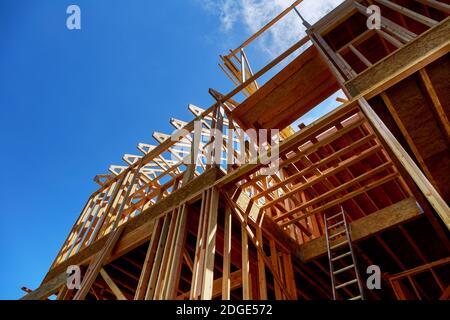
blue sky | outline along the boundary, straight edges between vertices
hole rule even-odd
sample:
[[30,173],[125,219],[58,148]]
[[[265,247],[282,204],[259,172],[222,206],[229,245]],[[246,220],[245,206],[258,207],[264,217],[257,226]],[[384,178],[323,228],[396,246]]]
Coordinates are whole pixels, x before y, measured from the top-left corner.
[[[232,28],[224,28],[222,16],[198,0],[184,0],[158,2],[143,0],[79,0],[73,1],[57,0],[1,0],[0,6],[0,137],[2,178],[0,186],[0,299],[15,299],[22,296],[21,285],[33,289],[38,287],[88,197],[98,187],[91,179],[97,174],[106,172],[109,164],[122,164],[121,158],[124,153],[136,153],[137,142],[152,142],[152,131],[173,132],[168,122],[171,117],[187,120],[193,119],[186,106],[190,103],[206,108],[213,102],[207,91],[210,86],[224,93],[231,89],[231,84],[218,68],[219,55],[240,44],[251,32],[244,24],[235,23]],[[82,30],[69,31],[66,27],[66,7],[73,3],[81,7]],[[257,56],[256,50],[252,53],[255,58],[268,61],[267,55]]]

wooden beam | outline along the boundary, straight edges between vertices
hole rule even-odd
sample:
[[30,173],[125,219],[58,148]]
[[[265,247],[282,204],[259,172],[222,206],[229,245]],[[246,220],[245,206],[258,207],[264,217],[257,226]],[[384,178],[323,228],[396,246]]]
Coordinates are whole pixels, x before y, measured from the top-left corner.
[[[266,273],[265,269],[264,260],[260,252],[258,250],[257,254],[258,264],[258,277],[259,295],[259,299],[262,300],[266,300],[268,299],[267,292]],[[263,247],[263,240],[262,231],[260,227],[257,227],[256,233],[257,239],[259,244]]]
[[212,298],[213,285],[214,275],[214,263],[216,247],[217,219],[218,214],[219,198],[219,193],[217,188],[213,187],[211,190],[211,196],[210,209],[208,213],[209,216],[208,221],[208,225],[206,241],[205,260],[203,278],[203,284],[201,294],[201,300],[211,300]]
[[44,300],[52,294],[58,291],[59,288],[64,285],[65,287],[67,280],[67,275],[65,269],[64,271],[42,284],[36,289],[21,298],[20,300]]
[[449,51],[450,41],[448,34],[450,34],[450,17],[447,17],[437,25],[423,33],[421,36],[406,44],[400,49],[375,64],[370,68],[359,74],[353,79],[345,83],[345,85],[352,96],[355,97],[361,94],[367,99],[375,96],[389,87],[424,67],[426,65],[445,54]]
[[[350,223],[351,236],[352,241],[356,243],[368,237],[372,236],[396,226],[400,225],[408,221],[421,215],[421,210],[418,206],[414,198],[408,198],[397,203],[380,210]],[[327,251],[325,235],[321,237],[314,239],[300,246],[300,253],[303,261],[307,262],[318,258],[326,254]]]
[[196,300],[200,297],[202,288],[203,276],[204,259],[205,241],[206,235],[209,203],[210,193],[210,189],[208,189],[203,192],[201,200],[201,205],[198,224],[196,245],[194,253],[194,260],[192,276],[190,295],[190,300]]
[[183,249],[185,245],[185,241],[187,229],[187,206],[188,205],[184,204],[180,206],[180,211],[178,216],[176,230],[173,245],[174,247],[171,253],[172,259],[168,270],[166,294],[165,295],[165,299],[173,299],[175,298],[179,283],[183,258]]
[[376,30],[378,34],[382,37],[382,39],[386,40],[391,43],[394,47],[399,48],[403,46],[403,43],[398,40],[392,36],[380,29],[381,30]]
[[393,290],[398,300],[408,300],[412,298],[413,296],[405,286],[399,281],[392,281],[390,282]]
[[243,300],[250,300],[251,298],[250,270],[249,252],[248,241],[248,237],[246,227],[247,229],[247,218],[244,223],[241,224],[241,248],[242,270],[241,268],[242,274],[242,284]]
[[227,205],[225,210],[224,233],[224,243],[223,256],[222,289],[222,300],[230,300],[231,282],[230,278],[231,260],[231,250],[232,228],[232,219],[231,210]]
[[448,300],[450,297],[450,284],[444,291],[440,297],[439,300]]
[[127,299],[120,289],[115,283],[105,270],[102,267],[100,270],[100,274],[107,284],[114,294],[116,296],[117,300],[127,300]]
[[[359,147],[375,139],[375,135],[370,134],[337,151],[326,157],[316,162],[280,181],[276,181],[272,186],[265,188],[265,190],[252,197],[252,200],[256,200],[284,186],[289,183],[294,182],[296,179],[301,178],[334,160],[338,159],[342,156]],[[378,150],[373,150],[369,151],[365,150],[359,154],[351,159],[347,159],[341,162],[342,165],[347,164],[351,161],[355,161],[367,155],[368,152],[375,152]]]
[[240,51],[240,49],[245,47],[258,37],[278,21],[281,19],[299,4],[303,1],[301,0],[297,0],[279,14],[255,33],[248,39],[243,43],[231,52],[227,57],[230,57],[234,55]]
[[391,114],[393,118],[412,151],[419,164],[427,177],[433,185],[437,185],[434,180],[434,179],[425,162],[420,152],[416,146],[405,125],[401,119],[395,107],[392,103],[386,92],[380,93],[380,95],[384,103]]
[[[284,214],[279,215],[273,220],[277,222],[282,220],[286,217],[291,217],[295,214],[300,213],[307,208],[312,206],[333,196],[342,191],[343,191],[357,183],[364,181],[375,175],[380,173],[392,167],[392,163],[386,162],[358,176],[353,179],[346,182],[337,187],[322,194],[295,208]],[[349,192],[350,195],[357,190]],[[317,211],[317,209],[313,209],[316,211]]]
[[150,274],[147,287],[144,298],[146,300],[153,300],[155,295],[156,287],[158,279],[159,269],[160,271],[161,262],[163,258],[163,250],[165,246],[167,239],[167,235],[169,231],[170,221],[170,215],[165,215],[164,219],[161,232],[155,254],[154,260]]
[[436,0],[414,0],[416,1],[423,4],[431,7],[443,12],[448,15],[450,15],[450,5],[440,1]]
[[358,50],[352,45],[350,43],[349,47],[352,52],[368,67],[371,67],[372,65],[372,63]]
[[420,14],[414,11],[402,6],[388,0],[375,0],[375,1],[384,5],[389,8],[402,14],[412,19],[429,27],[433,27],[435,25],[439,23],[435,20]]
[[134,299],[136,300],[140,300],[144,299],[151,272],[153,268],[155,255],[156,255],[157,247],[162,228],[163,223],[163,219],[159,218],[155,224],[153,229],[150,242],[147,250],[146,257],[144,262],[136,291]]
[[350,49],[350,45],[355,47],[356,46],[365,41],[375,34],[376,34],[375,30],[368,29],[356,37],[352,39],[351,40],[351,41],[344,45],[339,49],[336,51],[342,54],[346,52]]
[[[274,279],[280,286],[285,295],[289,298],[290,296],[289,292],[287,292],[286,288],[282,285],[282,281],[278,270],[274,269],[269,259],[265,254],[259,242],[258,242],[254,233],[248,225],[246,228],[249,237],[253,244],[256,248],[261,254],[267,267],[272,273]],[[224,199],[232,209],[241,224],[245,221],[245,218],[248,214],[240,207],[233,202],[226,193],[222,192]]]
[[[278,274],[280,269],[281,268],[279,268],[277,248],[276,250],[275,242],[273,240],[269,240],[270,252],[270,259],[272,266],[273,269],[277,271]],[[281,284],[280,284],[276,281],[274,281],[275,298],[280,301],[283,297],[281,289]]]
[[415,268],[410,269],[390,276],[389,277],[390,280],[396,280],[408,277],[427,271],[432,268],[435,267],[445,265],[450,263],[450,257],[446,257],[433,262],[422,265]]
[[[285,193],[281,196],[267,203],[260,208],[265,209],[273,206],[277,202],[290,198],[291,196],[300,192],[325,179],[328,177],[332,176],[341,171],[373,154],[381,150],[381,145],[375,145],[351,157],[346,159],[333,167],[327,170],[322,172],[321,175],[306,181],[305,183],[300,183],[292,187],[290,191]],[[332,194],[333,190],[328,191]],[[313,166],[317,168],[319,166],[315,165]],[[298,176],[297,173],[293,176]],[[324,163],[321,160],[320,163]],[[307,167],[308,169],[311,167]]]
[[154,300],[160,300],[165,299],[165,294],[167,286],[168,281],[170,264],[173,258],[174,243],[176,235],[177,222],[179,217],[179,208],[174,209],[170,215],[170,224],[166,242],[163,251],[163,256],[161,264],[157,278],[156,287],[154,296]]
[[425,68],[424,68],[419,71],[422,81],[431,100],[440,125],[446,135],[447,141],[450,146],[450,123],[447,114],[444,109],[436,92]]
[[[273,240],[281,248],[289,252],[298,259],[300,258],[299,244],[286,234],[273,220],[265,217],[262,221],[262,227],[263,234],[266,234],[268,238]],[[250,199],[248,195],[244,192],[240,192],[237,199],[233,199],[236,206],[240,208],[249,215],[250,219],[248,220],[249,224],[254,224],[254,217],[258,217],[260,212],[260,206],[255,202]]]
[[[393,34],[394,34],[404,42],[408,42],[414,39],[417,35],[411,31],[392,21],[386,17],[385,16],[381,16],[381,27],[387,31]],[[370,14],[365,6],[358,2],[354,1],[353,0],[353,5],[356,7],[359,12],[368,17],[369,17]]]
[[287,253],[283,253],[282,256],[283,265],[285,281],[287,288],[290,293],[291,297],[291,299],[296,300],[297,300],[297,291],[295,279],[293,270],[292,263],[291,255]]

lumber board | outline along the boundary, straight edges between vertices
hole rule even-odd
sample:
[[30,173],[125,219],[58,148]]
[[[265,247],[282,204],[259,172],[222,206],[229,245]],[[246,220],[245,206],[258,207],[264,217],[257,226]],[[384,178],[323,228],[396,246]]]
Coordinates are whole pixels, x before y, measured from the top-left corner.
[[[352,96],[356,96],[374,86],[385,79],[390,77],[401,69],[418,60],[422,57],[428,56],[428,53],[432,50],[450,43],[450,39],[448,36],[450,33],[450,17],[447,18],[412,41],[383,59],[379,61],[370,68],[365,70],[353,79],[344,84]],[[429,58],[421,62],[426,64],[431,62]],[[420,63],[415,66],[421,68]]]
[[[351,236],[352,241],[356,243],[370,237],[418,217],[423,213],[417,205],[415,198],[408,198],[350,223]],[[322,236],[300,246],[300,253],[302,261],[307,262],[319,258],[327,253],[326,242],[325,236]]]
[[254,94],[248,98],[231,112],[233,119],[239,119],[239,122],[244,125],[243,129],[246,130],[250,128],[282,129],[325,99],[340,88],[337,81],[326,64],[316,48],[312,46],[299,56],[286,67],[266,83]]
[[66,285],[67,278],[67,274],[66,271],[64,271],[54,277],[50,280],[41,285],[35,290],[30,293],[27,294],[20,299],[21,300],[41,300],[45,299],[53,293],[57,291],[62,285]]
[[114,294],[116,296],[117,300],[128,300],[117,285],[109,275],[102,267],[100,270],[100,274],[107,284]]
[[217,218],[218,214],[219,204],[219,191],[214,186],[211,190],[211,195],[208,214],[208,227],[205,240],[206,240],[205,255],[203,278],[201,297],[202,300],[208,300],[212,299],[213,284],[214,276],[214,261],[216,249]]

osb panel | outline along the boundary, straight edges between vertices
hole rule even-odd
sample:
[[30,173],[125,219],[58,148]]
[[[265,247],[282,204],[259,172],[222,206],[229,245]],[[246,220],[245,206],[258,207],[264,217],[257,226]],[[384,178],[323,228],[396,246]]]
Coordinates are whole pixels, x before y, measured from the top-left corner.
[[445,151],[447,148],[446,140],[435,118],[433,108],[428,98],[419,86],[419,79],[415,75],[406,79],[387,91],[387,93],[400,118],[421,154],[424,159],[431,157],[438,153]]

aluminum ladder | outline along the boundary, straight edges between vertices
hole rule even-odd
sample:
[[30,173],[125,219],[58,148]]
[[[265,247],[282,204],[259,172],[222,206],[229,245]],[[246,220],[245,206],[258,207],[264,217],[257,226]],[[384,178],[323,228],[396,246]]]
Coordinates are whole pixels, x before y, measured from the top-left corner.
[[[351,300],[364,300],[364,294],[363,287],[352,245],[348,222],[347,223],[346,214],[342,206],[340,212],[331,216],[324,215],[327,249],[329,261],[330,274],[333,296],[333,300],[337,300],[337,297],[343,295],[338,294],[338,290],[341,290],[349,286],[357,285],[359,294],[348,299]],[[343,282],[337,282],[337,275],[348,275]],[[335,269],[336,264],[340,264],[339,268]]]

